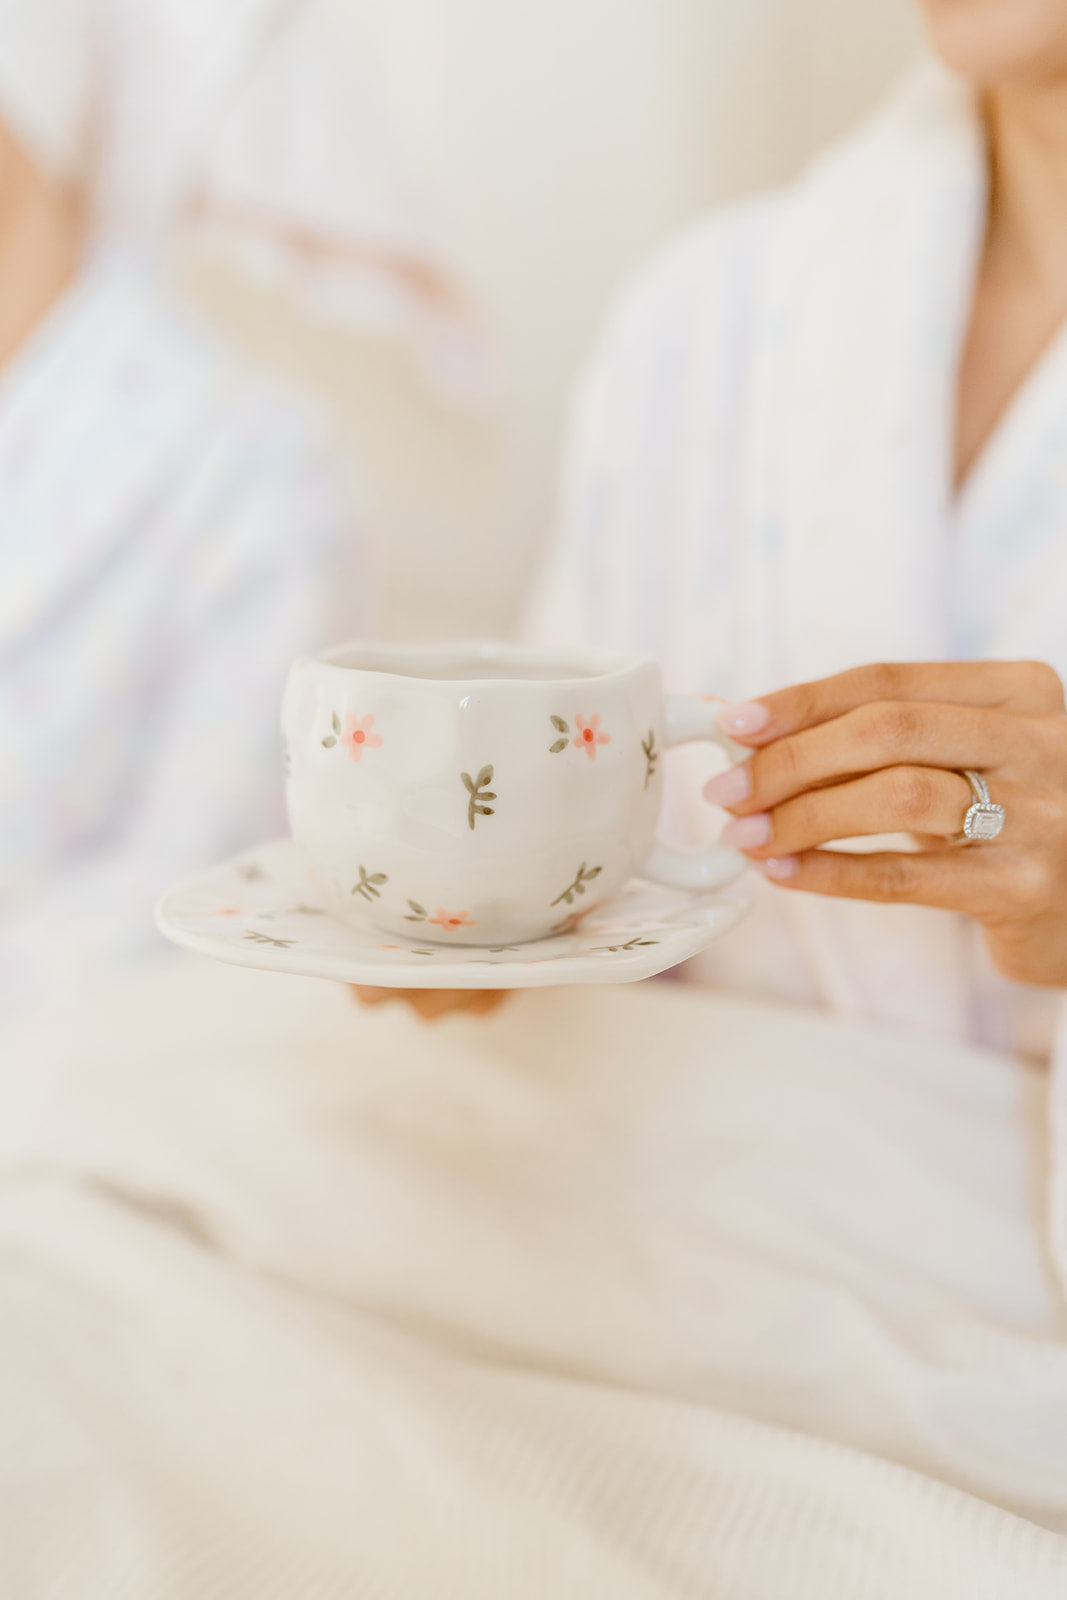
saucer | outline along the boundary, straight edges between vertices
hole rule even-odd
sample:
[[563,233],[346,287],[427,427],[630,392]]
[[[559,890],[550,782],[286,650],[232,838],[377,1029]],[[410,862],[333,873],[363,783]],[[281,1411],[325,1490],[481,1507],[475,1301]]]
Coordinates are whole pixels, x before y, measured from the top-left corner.
[[735,887],[712,893],[670,889],[635,878],[566,934],[511,948],[423,942],[415,934],[403,941],[370,925],[345,922],[331,915],[301,850],[291,839],[266,843],[167,892],[156,911],[159,929],[177,945],[234,964],[376,987],[488,989],[629,982],[654,976],[694,956],[738,923],[748,909],[748,898]]

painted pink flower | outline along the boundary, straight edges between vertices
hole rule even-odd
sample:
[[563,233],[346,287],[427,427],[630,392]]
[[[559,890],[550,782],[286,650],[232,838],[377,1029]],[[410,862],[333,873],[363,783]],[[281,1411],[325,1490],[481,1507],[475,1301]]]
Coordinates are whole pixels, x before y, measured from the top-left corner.
[[611,741],[611,735],[600,730],[600,715],[595,713],[587,719],[577,714],[575,718],[575,723],[578,731],[573,741],[575,747],[584,748],[591,760],[595,759],[598,746],[608,745]]
[[341,742],[347,749],[352,760],[359,762],[365,750],[379,748],[384,742],[380,735],[374,732],[375,716],[369,713],[361,718],[346,713],[344,731],[341,736]]
[[226,907],[217,909],[210,914],[216,917],[228,917],[235,916],[240,914],[239,908],[231,907]]
[[466,911],[454,913],[445,910],[439,907],[427,921],[431,924],[436,925],[448,931],[455,931],[460,929],[476,927],[476,923]]

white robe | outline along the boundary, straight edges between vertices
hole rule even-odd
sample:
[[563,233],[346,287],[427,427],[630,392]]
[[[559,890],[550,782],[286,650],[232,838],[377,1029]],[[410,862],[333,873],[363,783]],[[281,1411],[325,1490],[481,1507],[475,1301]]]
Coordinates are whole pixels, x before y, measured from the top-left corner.
[[[290,659],[337,629],[329,614],[328,575],[351,519],[333,471],[321,454],[315,425],[294,403],[244,379],[216,344],[143,270],[109,254],[94,262],[0,379],[0,967],[0,1011],[61,996],[116,962],[155,946],[152,904],[173,878],[282,828],[277,708]],[[360,624],[362,595],[347,595],[346,627]]]
[[[579,401],[561,548],[540,608],[543,633],[652,652],[662,660],[669,685],[742,699],[869,661],[945,658],[1041,658],[1067,677],[1067,333],[1061,334],[1022,386],[958,497],[951,481],[956,378],[986,217],[986,172],[981,127],[970,91],[931,64],[857,133],[814,165],[792,189],[730,210],[676,243],[621,299]],[[775,888],[750,875],[757,906],[749,924],[708,955],[697,974],[744,991],[769,994],[1049,1058],[1063,995],[999,980],[972,923],[945,912],[820,899]],[[719,825],[698,795],[710,761],[699,751],[682,759],[675,795],[687,835],[696,841]]]

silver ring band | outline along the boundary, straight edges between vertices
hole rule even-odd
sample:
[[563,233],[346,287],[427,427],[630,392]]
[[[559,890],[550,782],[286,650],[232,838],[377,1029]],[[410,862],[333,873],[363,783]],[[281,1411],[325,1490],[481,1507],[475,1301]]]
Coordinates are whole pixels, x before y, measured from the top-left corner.
[[965,816],[961,833],[956,836],[956,842],[962,844],[984,841],[991,841],[997,838],[1003,829],[1005,818],[1005,811],[1003,807],[992,802],[987,785],[981,774],[971,769],[963,769],[962,774],[970,784],[974,799]]

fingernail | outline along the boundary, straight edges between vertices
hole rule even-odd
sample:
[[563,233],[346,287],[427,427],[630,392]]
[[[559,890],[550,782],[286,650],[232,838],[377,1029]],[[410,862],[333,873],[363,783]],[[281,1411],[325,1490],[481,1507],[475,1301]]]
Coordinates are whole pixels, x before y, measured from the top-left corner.
[[725,706],[717,715],[716,721],[720,729],[729,735],[746,736],[760,732],[769,722],[770,714],[767,708],[759,702],[747,702]]
[[787,856],[779,858],[773,858],[751,863],[756,869],[771,879],[783,880],[793,877],[798,870],[799,863],[797,856]]
[[772,825],[770,816],[766,813],[759,813],[753,816],[732,820],[724,829],[721,837],[723,845],[742,850],[757,848],[764,845],[770,841],[772,834]]
[[741,803],[752,794],[751,772],[748,763],[741,763],[716,776],[707,783],[703,790],[704,798],[711,804],[727,808]]

